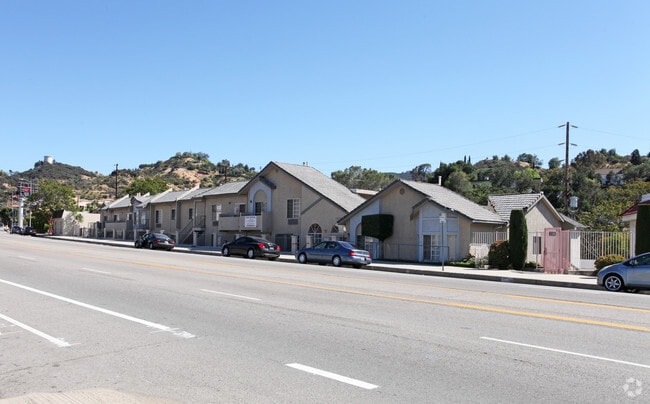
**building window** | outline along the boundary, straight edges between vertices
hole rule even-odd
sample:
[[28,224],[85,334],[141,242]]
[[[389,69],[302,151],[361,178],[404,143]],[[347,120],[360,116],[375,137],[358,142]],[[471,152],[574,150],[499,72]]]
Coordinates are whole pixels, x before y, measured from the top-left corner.
[[542,237],[540,236],[533,236],[533,240],[532,253],[536,255],[538,255],[542,254]]
[[321,227],[317,224],[312,224],[309,228],[307,234],[307,235],[311,237],[314,245],[321,242],[322,240],[322,231]]
[[193,220],[194,216],[194,212],[193,208],[189,208],[189,214],[188,216],[189,220]]
[[221,205],[212,205],[211,208],[211,215],[212,221],[218,221],[220,216],[221,210]]
[[300,199],[295,198],[297,199],[288,199],[287,202],[287,218],[290,219],[296,219],[300,217]]
[[160,210],[156,210],[155,213],[155,224],[161,224],[161,212]]
[[113,216],[113,222],[116,223],[117,223],[119,219],[119,215],[115,214]]
[[255,206],[254,207],[255,211],[254,214],[257,215],[261,215],[263,211],[263,202],[255,202]]
[[240,203],[235,206],[235,215],[242,215],[246,213],[246,204],[244,203]]
[[176,220],[176,209],[171,209],[171,220],[174,221]]

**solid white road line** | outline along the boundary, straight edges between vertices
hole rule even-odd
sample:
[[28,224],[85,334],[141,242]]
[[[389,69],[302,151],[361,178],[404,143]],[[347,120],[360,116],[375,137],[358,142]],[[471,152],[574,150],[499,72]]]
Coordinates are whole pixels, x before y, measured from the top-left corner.
[[317,375],[359,387],[364,389],[371,390],[379,387],[379,386],[358,380],[343,376],[337,374],[296,363],[292,363],[290,364],[286,364],[286,366],[299,370]]
[[51,342],[60,347],[68,347],[72,345],[60,339],[58,339],[25,324],[1,314],[0,313],[0,318],[1,318],[25,330],[41,337]]
[[156,329],[160,331],[170,332],[177,336],[184,338],[192,338],[196,336],[185,331],[177,331],[178,329],[173,328],[121,313],[88,304],[61,296],[12,282],[0,279],[0,283],[2,283],[46,296],[72,304],[99,312],[130,321],[144,325],[148,327]]
[[102,274],[110,274],[110,272],[98,270],[83,267],[83,268],[80,269],[87,271]]
[[498,339],[487,337],[480,337],[481,339],[498,342],[515,345],[531,348],[566,354],[571,355],[583,357],[593,359],[617,363],[650,369],[650,365],[648,365],[637,363],[619,360],[608,358],[585,354],[574,352],[551,348],[540,346],[533,345],[511,341]]
[[240,295],[225,293],[211,290],[205,289],[199,289],[202,291],[210,293],[228,296],[233,297],[258,301],[261,301],[261,299],[257,298],[249,297]]

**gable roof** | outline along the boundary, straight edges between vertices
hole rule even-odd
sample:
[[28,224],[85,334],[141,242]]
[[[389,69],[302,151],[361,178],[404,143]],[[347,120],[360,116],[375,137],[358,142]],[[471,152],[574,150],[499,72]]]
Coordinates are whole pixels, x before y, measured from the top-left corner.
[[159,203],[166,203],[175,202],[183,197],[189,193],[199,188],[195,187],[188,190],[188,189],[177,191],[173,191],[170,189],[159,194],[153,196],[149,202],[150,204]]
[[248,181],[238,181],[236,182],[230,182],[222,184],[216,187],[211,188],[200,194],[201,197],[212,196],[217,195],[238,194],[247,183],[248,185]]
[[352,192],[348,188],[327,176],[310,166],[276,162],[272,161],[265,167],[247,184],[242,189],[242,191],[250,187],[256,178],[264,182],[268,182],[263,175],[272,167],[276,167],[305,185],[313,191],[327,199],[347,212],[352,210],[364,202],[364,198]]
[[111,202],[107,205],[101,208],[100,210],[118,209],[121,208],[130,207],[131,205],[131,197],[130,195],[126,195],[116,200]]
[[[508,222],[510,220],[511,210],[524,210],[525,213],[532,208],[543,199],[547,200],[542,193],[531,193],[529,194],[516,194],[494,195],[488,196],[488,206],[500,216],[504,221]],[[552,206],[551,207],[558,219],[562,219]]]
[[398,180],[424,195],[429,200],[441,206],[461,214],[474,222],[499,224],[503,222],[501,218],[493,212],[453,191],[440,185],[408,180]]
[[436,184],[427,183],[401,179],[397,179],[374,196],[341,219],[339,223],[343,222],[366,206],[374,202],[375,199],[380,198],[389,190],[400,185],[407,187],[420,194],[424,199],[410,208],[413,209],[425,202],[433,202],[441,206],[464,216],[475,223],[503,224],[503,220],[495,213],[455,192]]

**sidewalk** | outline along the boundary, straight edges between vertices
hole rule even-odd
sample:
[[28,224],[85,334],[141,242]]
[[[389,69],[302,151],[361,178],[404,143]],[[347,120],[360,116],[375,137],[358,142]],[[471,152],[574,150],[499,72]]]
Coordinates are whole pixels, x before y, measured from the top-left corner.
[[[596,277],[584,275],[547,274],[540,272],[505,270],[466,268],[444,265],[444,267],[420,263],[411,263],[384,261],[375,261],[363,270],[367,270],[405,273],[417,275],[450,277],[490,281],[527,284],[586,289],[605,290],[596,284]],[[99,244],[123,247],[133,248],[133,241],[56,236],[46,236],[51,239]],[[179,253],[188,253],[221,256],[220,249],[212,247],[182,245],[178,245],[171,251]],[[297,262],[292,254],[281,254],[280,260],[292,262]]]

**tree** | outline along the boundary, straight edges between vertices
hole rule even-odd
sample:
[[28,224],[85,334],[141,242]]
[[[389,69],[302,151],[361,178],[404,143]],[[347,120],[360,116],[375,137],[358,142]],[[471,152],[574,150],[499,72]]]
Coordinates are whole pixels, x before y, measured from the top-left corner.
[[630,165],[623,168],[623,178],[624,182],[643,181],[650,181],[650,158],[645,158],[637,165]]
[[521,270],[524,268],[527,256],[528,244],[528,233],[526,220],[524,211],[520,209],[511,210],[509,228],[509,252],[510,262],[514,270]]
[[417,166],[411,170],[411,176],[414,181],[427,182],[431,174],[431,164],[425,163],[426,164],[421,164]]
[[601,194],[598,199],[591,209],[578,212],[577,217],[578,221],[593,230],[608,231],[620,231],[627,227],[627,222],[622,222],[621,213],[640,200],[642,195],[650,193],[650,182],[637,181],[630,183],[626,183],[622,186],[610,187],[601,190]]
[[148,193],[152,195],[160,193],[168,189],[169,187],[168,183],[161,178],[157,177],[149,177],[145,178],[138,178],[134,179],[132,183],[122,191],[126,194],[133,195],[139,194],[143,195]]
[[56,211],[64,210],[73,212],[76,220],[81,221],[81,216],[76,214],[81,210],[76,203],[76,199],[72,187],[64,185],[55,181],[46,179],[41,181],[36,191],[29,196],[26,201],[30,207],[32,212],[32,223],[35,227],[43,230],[47,230],[53,216]]
[[630,158],[630,162],[635,166],[641,164],[642,161],[639,150],[637,149],[635,149],[631,154]]
[[635,245],[635,251],[636,255],[647,252],[650,252],[650,205],[645,205],[639,204],[637,212],[637,235]]
[[550,159],[548,163],[549,169],[561,168],[561,161],[559,158],[555,157],[551,159]]
[[336,171],[331,173],[331,178],[350,189],[356,189],[379,190],[383,188],[395,180],[396,176],[393,174],[381,173],[375,170],[369,169],[364,169],[359,166],[352,166],[342,171]]
[[467,174],[462,171],[455,171],[450,174],[445,183],[445,187],[462,195],[466,196],[470,193],[472,189],[472,185],[468,178]]
[[528,163],[533,168],[540,167],[543,163],[537,156],[537,155],[526,153],[522,153],[517,157],[517,161],[522,162]]

